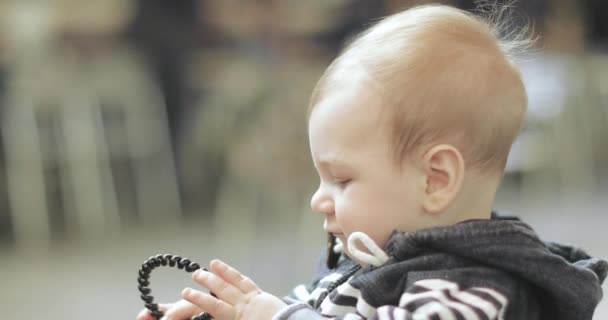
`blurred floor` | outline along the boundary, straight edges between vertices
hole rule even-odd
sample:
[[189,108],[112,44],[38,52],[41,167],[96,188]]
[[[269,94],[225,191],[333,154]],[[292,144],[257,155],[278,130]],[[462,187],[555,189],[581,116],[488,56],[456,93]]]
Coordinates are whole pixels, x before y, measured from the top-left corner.
[[[79,319],[133,319],[142,306],[136,286],[137,269],[149,255],[166,252],[180,254],[203,263],[214,257],[222,258],[250,276],[265,290],[281,295],[295,284],[307,280],[318,257],[324,240],[320,216],[306,213],[306,209],[295,209],[302,214],[285,215],[289,218],[273,221],[254,221],[253,215],[242,215],[243,219],[233,219],[244,212],[237,206],[225,209],[232,212],[209,223],[199,220],[151,225],[137,225],[107,232],[104,238],[73,241],[56,245],[43,252],[27,252],[5,249],[0,260],[0,298],[6,319],[25,319],[42,315],[48,319],[74,320]],[[594,256],[608,257],[606,229],[608,225],[608,199],[598,195],[573,199],[522,199],[517,194],[502,190],[497,200],[497,207],[513,210],[536,228],[543,238],[562,241],[584,247]],[[153,273],[151,288],[157,301],[171,301],[177,299],[181,289],[189,284],[189,277],[182,271],[165,268],[157,270]],[[608,319],[608,301],[602,301],[593,319]]]

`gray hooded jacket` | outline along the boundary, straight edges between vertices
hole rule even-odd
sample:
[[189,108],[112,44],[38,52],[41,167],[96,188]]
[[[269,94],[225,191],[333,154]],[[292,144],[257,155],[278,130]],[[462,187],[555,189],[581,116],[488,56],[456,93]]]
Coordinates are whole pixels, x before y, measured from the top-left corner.
[[334,270],[322,269],[311,286],[298,286],[291,294],[294,303],[275,315],[274,320],[350,319],[457,320],[591,320],[595,309],[602,296],[601,284],[606,276],[608,264],[605,260],[590,257],[580,249],[541,241],[529,226],[515,218],[493,216],[492,220],[471,220],[451,226],[426,229],[413,232],[394,232],[384,248],[390,259],[381,266],[359,266],[344,256]]

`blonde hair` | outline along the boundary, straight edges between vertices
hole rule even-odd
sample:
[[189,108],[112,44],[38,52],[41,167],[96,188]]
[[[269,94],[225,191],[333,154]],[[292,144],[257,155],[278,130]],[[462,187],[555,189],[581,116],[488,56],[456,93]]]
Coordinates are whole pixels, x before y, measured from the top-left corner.
[[[375,88],[381,105],[389,110],[391,125],[389,129],[398,163],[419,148],[441,140],[454,145],[460,150],[468,167],[502,172],[511,146],[522,126],[527,104],[525,89],[519,71],[511,60],[510,54],[528,43],[525,38],[517,38],[510,41],[499,41],[499,35],[506,24],[482,19],[459,9],[441,5],[428,5],[414,8],[389,16],[357,37],[324,73],[313,91],[309,108],[309,115],[327,92],[343,83],[352,72],[363,71],[370,89]],[[499,11],[494,18],[504,13]]]

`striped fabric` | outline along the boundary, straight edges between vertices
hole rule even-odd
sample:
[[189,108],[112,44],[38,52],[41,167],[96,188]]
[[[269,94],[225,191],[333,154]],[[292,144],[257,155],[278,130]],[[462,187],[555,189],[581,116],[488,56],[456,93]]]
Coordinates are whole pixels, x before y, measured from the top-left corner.
[[325,274],[321,277],[314,281],[312,285],[308,286],[304,285],[299,285],[292,290],[288,297],[288,299],[306,303],[311,306],[316,307],[327,297],[329,293],[328,289],[332,289],[338,283],[343,283],[352,278],[352,273],[360,268],[357,264],[350,260],[342,258],[338,267],[334,270]]
[[320,313],[327,318],[346,319],[415,320],[504,320],[504,315],[508,302],[504,295],[493,289],[477,287],[461,290],[458,284],[442,279],[426,279],[417,282],[406,292],[402,295],[398,306],[386,305],[376,309],[362,298],[360,290],[354,288],[347,282],[340,286],[326,299],[321,304]]
[[493,289],[477,287],[461,290],[458,284],[443,279],[427,279],[416,282],[411,290],[403,294],[399,303],[399,307],[389,306],[380,307],[378,319],[394,319],[473,320],[504,320],[504,315],[509,301],[504,295]]

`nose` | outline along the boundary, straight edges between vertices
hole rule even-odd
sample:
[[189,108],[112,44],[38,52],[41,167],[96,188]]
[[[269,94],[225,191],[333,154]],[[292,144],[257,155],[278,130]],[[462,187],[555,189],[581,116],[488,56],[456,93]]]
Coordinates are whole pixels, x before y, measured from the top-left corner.
[[311,206],[312,210],[325,215],[334,215],[334,202],[332,198],[321,185],[313,195],[311,199]]

